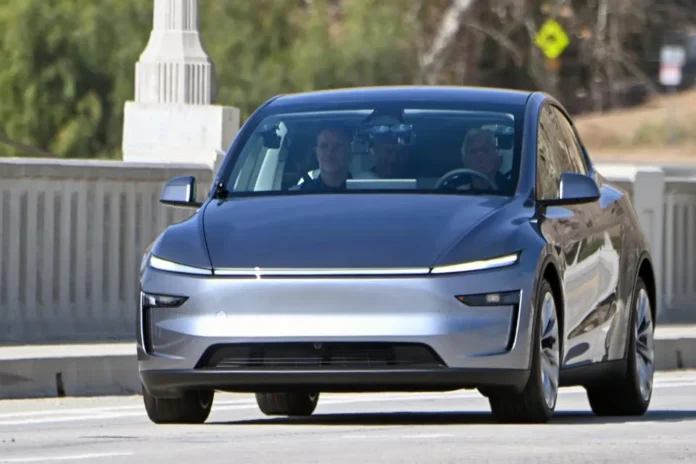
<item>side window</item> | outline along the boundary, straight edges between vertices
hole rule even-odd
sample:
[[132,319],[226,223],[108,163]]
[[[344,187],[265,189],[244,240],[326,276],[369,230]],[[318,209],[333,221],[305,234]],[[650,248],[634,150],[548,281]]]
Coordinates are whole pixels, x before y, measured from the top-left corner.
[[558,141],[559,147],[562,151],[561,156],[567,159],[568,166],[564,170],[582,174],[587,174],[588,170],[584,159],[582,149],[571,124],[563,113],[557,108],[553,106],[553,111],[557,124],[559,136]]
[[283,167],[281,157],[281,151],[285,152],[287,148],[287,129],[281,121],[275,133],[281,137],[279,149],[268,145],[262,131],[269,123],[263,124],[263,121],[250,137],[234,164],[232,171],[227,181],[227,189],[234,192],[239,191],[269,191],[280,187],[281,176]]
[[548,107],[544,107],[541,111],[538,130],[537,172],[536,175],[537,197],[540,199],[554,199],[559,197],[559,192],[560,176],[564,169],[559,159],[557,145],[555,142],[560,136],[553,114]]
[[261,150],[265,153],[266,149],[263,146],[263,138],[257,134],[253,134],[236,161],[232,171],[227,181],[227,189],[231,191],[244,190],[249,190],[253,181],[254,175],[260,168],[261,161],[263,161],[264,156],[260,155]]

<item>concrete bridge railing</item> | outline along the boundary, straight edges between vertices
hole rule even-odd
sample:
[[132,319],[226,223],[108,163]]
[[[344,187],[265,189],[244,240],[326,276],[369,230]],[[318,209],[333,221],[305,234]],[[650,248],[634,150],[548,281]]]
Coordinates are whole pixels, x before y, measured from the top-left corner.
[[212,180],[212,171],[205,166],[128,164],[122,162],[30,160],[0,160],[0,342],[34,342],[50,340],[99,340],[132,338],[138,291],[138,272],[143,251],[167,225],[185,219],[193,211],[162,206],[158,201],[162,186],[169,178],[180,175],[196,175],[200,183],[199,196],[204,196]]
[[[204,197],[212,180],[212,170],[205,165],[151,164],[97,161],[62,161],[35,159],[4,159],[0,164],[0,343],[31,343],[48,341],[129,340],[133,338],[138,291],[138,272],[143,251],[166,226],[186,218],[193,211],[166,207],[157,202],[164,182],[177,175],[195,175],[199,182],[199,197]],[[641,220],[653,246],[663,298],[660,307],[662,321],[678,321],[696,317],[696,194],[696,174],[668,168],[642,168],[609,165],[599,167],[603,174],[632,193]]]
[[654,259],[659,270],[658,282],[662,298],[659,303],[660,321],[664,323],[696,323],[696,168],[660,166],[601,165],[597,168],[610,180],[630,192],[643,226],[651,243]]

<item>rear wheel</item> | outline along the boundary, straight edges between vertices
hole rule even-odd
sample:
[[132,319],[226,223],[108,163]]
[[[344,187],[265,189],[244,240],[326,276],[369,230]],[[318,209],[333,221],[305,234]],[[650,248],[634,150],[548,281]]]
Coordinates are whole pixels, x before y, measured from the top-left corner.
[[544,280],[541,284],[535,310],[535,329],[532,336],[532,359],[531,374],[527,384],[522,392],[516,393],[499,391],[489,394],[489,402],[493,416],[500,422],[521,423],[544,423],[549,421],[553,415],[555,409],[558,392],[560,371],[559,367],[560,357],[560,343],[557,307],[552,288],[548,281]]
[[589,403],[594,413],[599,416],[628,416],[643,415],[648,409],[652,394],[654,367],[654,323],[647,288],[643,280],[638,278],[635,289],[635,295],[633,300],[628,338],[627,368],[624,376],[604,385],[588,387],[587,392]]
[[197,391],[189,391],[185,392],[183,397],[179,398],[158,398],[150,395],[143,386],[143,398],[147,414],[150,420],[157,424],[201,424],[206,421],[210,413],[212,407],[214,396],[214,391],[207,390]]
[[319,393],[289,392],[281,393],[255,393],[257,403],[262,413],[268,416],[275,416],[279,415],[292,416],[310,416],[316,408],[319,398]]

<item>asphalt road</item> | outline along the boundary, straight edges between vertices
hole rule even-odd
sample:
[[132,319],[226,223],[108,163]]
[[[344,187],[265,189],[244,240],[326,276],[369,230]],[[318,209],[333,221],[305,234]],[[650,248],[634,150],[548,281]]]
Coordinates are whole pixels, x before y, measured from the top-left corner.
[[696,462],[696,371],[659,374],[651,409],[644,418],[603,419],[592,416],[583,390],[563,389],[554,421],[547,425],[521,426],[500,425],[491,421],[486,400],[475,392],[464,391],[442,394],[324,395],[314,417],[304,420],[267,418],[259,412],[251,395],[218,394],[209,422],[200,426],[156,426],[147,420],[140,397],[0,401],[0,463],[178,463],[310,464],[381,463],[462,463],[466,462],[535,463],[643,463]]

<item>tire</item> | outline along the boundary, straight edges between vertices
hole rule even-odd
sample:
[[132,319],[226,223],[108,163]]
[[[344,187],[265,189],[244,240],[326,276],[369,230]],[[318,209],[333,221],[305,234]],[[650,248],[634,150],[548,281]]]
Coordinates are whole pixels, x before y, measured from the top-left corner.
[[505,392],[501,391],[491,392],[488,398],[493,416],[498,422],[511,423],[546,423],[551,419],[554,413],[558,394],[561,352],[557,307],[557,303],[551,286],[548,281],[544,279],[539,288],[536,303],[534,318],[535,323],[532,335],[532,360],[530,377],[524,389],[520,392]]
[[158,398],[151,396],[143,386],[143,398],[147,414],[150,420],[157,424],[203,424],[207,419],[211,410],[214,398],[214,391],[187,391],[182,398]]
[[643,280],[638,277],[632,303],[628,339],[627,364],[625,374],[621,377],[605,385],[586,387],[588,399],[592,410],[597,416],[641,416],[647,411],[652,397],[654,366],[654,325],[647,288]]
[[257,404],[262,413],[268,416],[276,416],[280,415],[289,416],[309,416],[313,413],[317,406],[319,398],[319,393],[292,392],[292,393],[255,393]]

